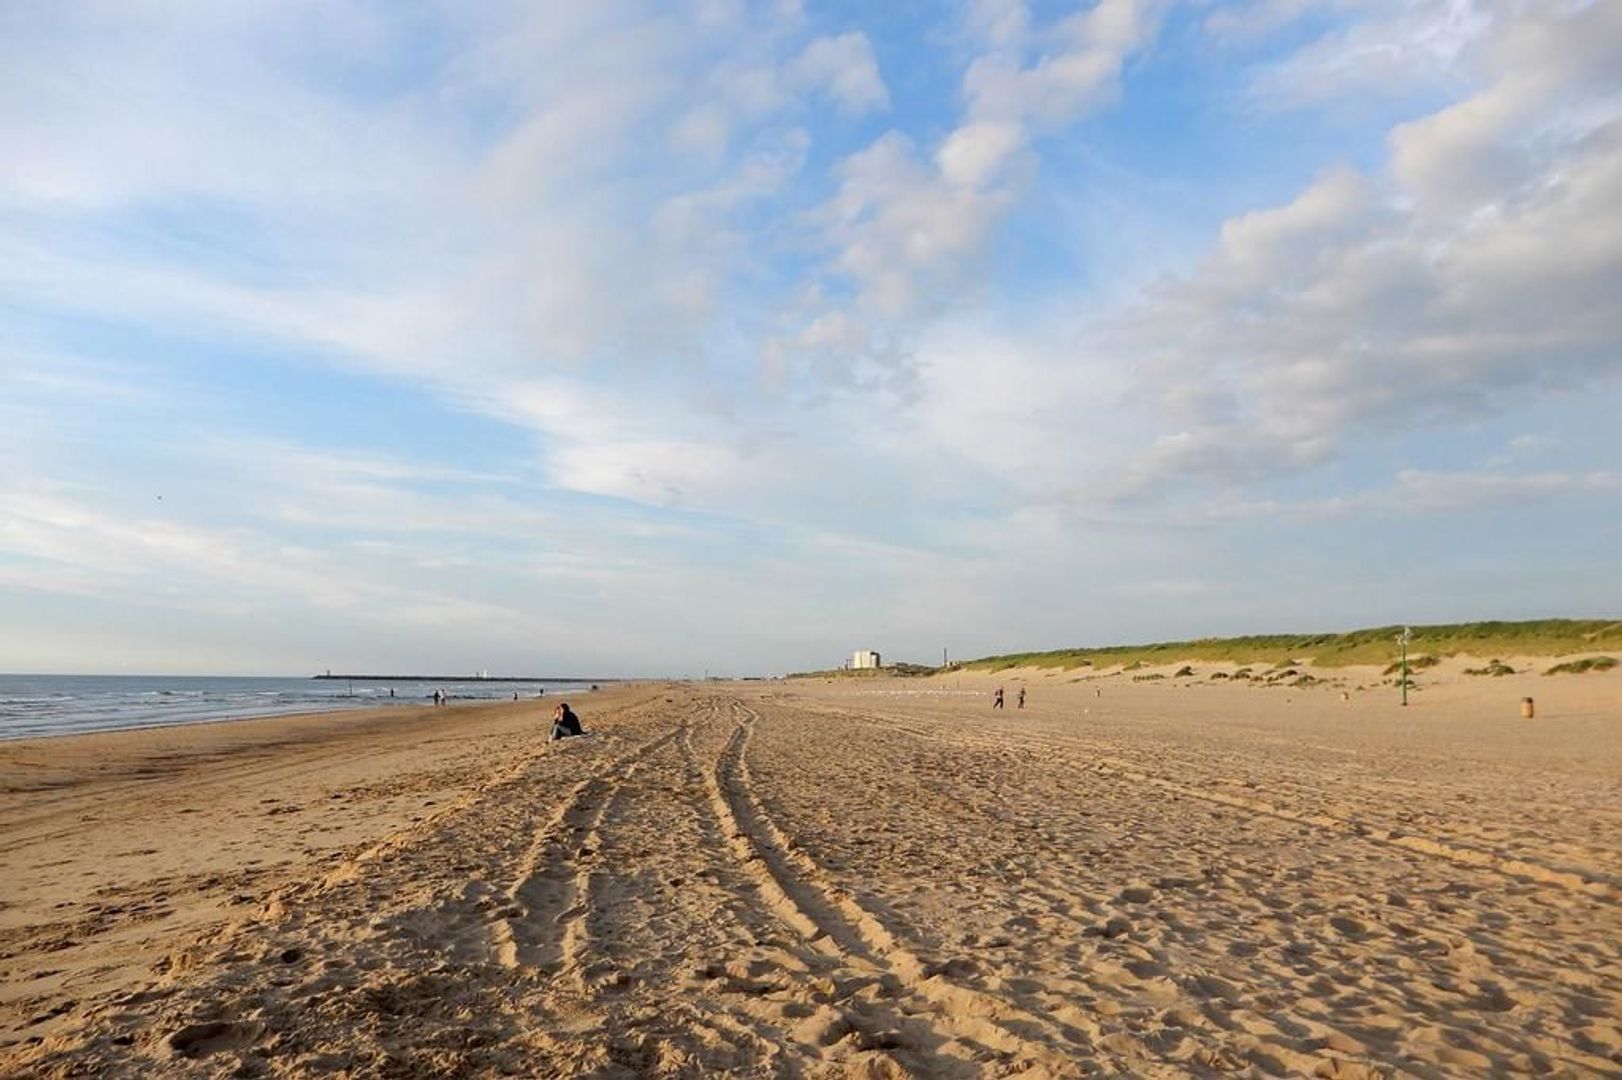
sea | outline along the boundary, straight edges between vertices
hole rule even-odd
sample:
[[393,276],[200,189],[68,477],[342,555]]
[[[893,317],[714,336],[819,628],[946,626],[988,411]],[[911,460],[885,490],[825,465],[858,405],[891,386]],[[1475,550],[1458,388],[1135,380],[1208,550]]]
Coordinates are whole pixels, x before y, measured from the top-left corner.
[[434,689],[444,690],[451,702],[511,699],[516,692],[523,700],[589,691],[590,684],[576,681],[512,682],[496,679],[433,682],[320,679],[279,677],[259,678],[198,676],[50,675],[0,674],[0,740],[176,725],[395,704],[431,704]]

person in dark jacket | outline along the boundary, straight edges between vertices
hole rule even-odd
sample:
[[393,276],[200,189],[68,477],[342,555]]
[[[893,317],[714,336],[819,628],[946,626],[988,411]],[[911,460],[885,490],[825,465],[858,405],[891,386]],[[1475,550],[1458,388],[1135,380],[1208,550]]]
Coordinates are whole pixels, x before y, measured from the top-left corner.
[[572,710],[566,702],[561,702],[554,708],[554,722],[551,733],[550,741],[556,741],[563,738],[583,735],[584,733],[578,717]]

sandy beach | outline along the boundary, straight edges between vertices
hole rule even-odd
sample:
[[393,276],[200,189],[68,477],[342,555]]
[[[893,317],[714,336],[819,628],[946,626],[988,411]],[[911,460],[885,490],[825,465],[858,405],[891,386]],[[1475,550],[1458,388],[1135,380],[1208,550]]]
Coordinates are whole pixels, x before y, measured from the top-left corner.
[[1312,1076],[1619,1075],[1622,1053],[1622,675],[1466,677],[1459,658],[1424,672],[1407,708],[1374,669],[1325,669],[1310,688],[1211,679],[1234,664],[1114,672],[1020,670],[930,677],[637,685],[574,698],[591,737],[549,746],[536,702],[240,722],[0,744],[0,1075],[23,1077],[256,1076]]

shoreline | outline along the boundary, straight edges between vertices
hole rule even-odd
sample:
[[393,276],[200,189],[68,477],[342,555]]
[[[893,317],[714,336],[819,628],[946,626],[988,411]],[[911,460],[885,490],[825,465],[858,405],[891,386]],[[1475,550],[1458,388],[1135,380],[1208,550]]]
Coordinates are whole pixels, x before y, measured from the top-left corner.
[[[8,676],[0,677],[0,746],[36,739],[71,737],[107,732],[148,730],[326,714],[350,714],[379,709],[421,707],[430,703],[430,696],[410,686],[396,697],[368,689],[358,693],[319,693],[304,689],[310,686],[332,686],[301,677],[169,676]],[[515,691],[519,702],[544,700],[546,696],[600,694],[602,690],[588,691],[589,686],[624,688],[645,680],[626,679],[604,684],[570,683],[515,684],[491,680],[481,683],[450,683],[446,704],[460,708],[475,704],[509,703]],[[83,684],[105,679],[107,686]]]
[[[105,735],[200,727],[215,725],[302,719],[316,717],[352,717],[373,712],[431,710],[435,708],[431,701],[416,702],[403,699],[391,699],[391,704],[367,703],[348,707],[300,709],[287,712],[253,713],[193,720],[181,720],[159,723],[142,723],[86,730],[12,735],[0,734],[0,749],[22,742],[83,738]],[[514,706],[562,700],[560,696],[546,698],[535,696],[517,700],[450,698],[440,712],[495,706]],[[615,685],[613,689],[624,689],[641,683],[629,681]]]
[[[151,723],[140,723],[78,731],[13,735],[0,733],[0,749],[22,742],[69,739],[142,732],[267,721],[292,720],[314,717],[350,717],[375,711],[433,708],[432,702],[405,702],[388,705],[368,704],[334,709],[330,708],[299,709],[287,712],[255,713],[191,720]],[[497,702],[464,702],[463,708],[477,704],[504,704]],[[518,704],[507,700],[506,705]]]

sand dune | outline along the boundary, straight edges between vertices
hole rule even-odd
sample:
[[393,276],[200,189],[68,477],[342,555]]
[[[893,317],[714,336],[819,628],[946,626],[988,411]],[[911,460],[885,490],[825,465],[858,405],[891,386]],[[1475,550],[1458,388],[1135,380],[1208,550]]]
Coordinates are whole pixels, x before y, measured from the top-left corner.
[[[1606,1075],[1622,1070],[1621,772],[1616,678],[1530,684],[1549,699],[1543,719],[1519,720],[1515,679],[1484,686],[1438,675],[1413,707],[1331,685],[1297,691],[1009,671],[992,676],[640,688],[602,697],[585,716],[594,736],[548,747],[529,712],[493,709],[324,744],[312,738],[265,750],[260,769],[299,758],[305,800],[352,767],[355,788],[329,790],[321,808],[257,820],[282,860],[249,878],[236,848],[197,856],[250,902],[199,904],[209,890],[187,878],[105,872],[124,909],[54,930],[40,922],[49,851],[74,875],[99,853],[89,824],[44,819],[53,799],[91,799],[97,782],[9,795],[5,843],[18,900],[8,896],[5,1072],[21,1076],[577,1075],[1133,1076]],[[354,799],[362,780],[414,791],[299,859],[288,820]],[[229,835],[232,815],[271,788],[301,784],[272,771],[218,788],[168,779],[155,786]],[[1030,687],[1030,708],[990,711],[990,686]],[[80,958],[76,986],[41,975],[54,951]],[[142,902],[191,911],[181,923],[139,921]],[[423,749],[425,735],[462,723],[454,743]],[[247,767],[229,761],[191,765],[198,776]]]

